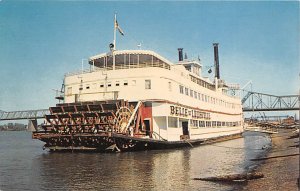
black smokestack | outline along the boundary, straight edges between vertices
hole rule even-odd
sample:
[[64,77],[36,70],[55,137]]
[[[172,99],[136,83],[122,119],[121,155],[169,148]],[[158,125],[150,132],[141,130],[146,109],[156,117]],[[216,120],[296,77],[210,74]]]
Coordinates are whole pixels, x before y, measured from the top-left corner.
[[179,61],[183,61],[183,48],[178,48],[178,51]]
[[215,70],[215,77],[218,79],[220,79],[219,62],[219,58],[218,47],[218,43],[213,43],[214,50],[214,54]]

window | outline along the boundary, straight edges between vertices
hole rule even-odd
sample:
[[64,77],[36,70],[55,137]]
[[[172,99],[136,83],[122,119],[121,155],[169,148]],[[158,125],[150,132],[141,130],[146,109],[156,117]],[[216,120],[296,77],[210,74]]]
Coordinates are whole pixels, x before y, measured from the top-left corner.
[[151,89],[151,80],[145,80],[145,89]]
[[112,86],[110,81],[109,83],[108,81],[107,86],[107,87],[111,87]]
[[211,127],[211,122],[210,121],[206,121],[206,127]]
[[120,86],[120,85],[119,81],[116,81],[116,86]]
[[100,86],[100,88],[103,88],[104,87],[104,83],[101,83]]
[[197,128],[198,126],[198,121],[196,120],[192,120],[191,118],[190,123],[191,127],[193,128]]
[[198,99],[197,98],[197,93],[198,92],[194,91],[194,98]]
[[179,87],[181,95],[182,94],[184,93],[184,88],[181,84]]
[[192,125],[193,123],[193,126],[197,128],[198,126],[198,121],[197,120],[193,120]]
[[189,95],[189,89],[187,88],[185,88],[185,94],[188,95]]
[[[205,127],[205,121],[199,121],[199,127]],[[208,125],[207,124],[207,126],[208,126]]]
[[177,128],[178,127],[177,118],[173,117],[168,117],[168,126],[172,128]]
[[88,83],[86,86],[86,89],[90,89],[90,87]]
[[124,81],[124,86],[128,86],[128,81]]
[[216,127],[216,121],[213,121],[212,124],[213,127]]
[[198,99],[201,100],[200,95],[200,93],[198,93]]
[[193,97],[194,93],[193,94],[193,90],[190,90],[190,96]]

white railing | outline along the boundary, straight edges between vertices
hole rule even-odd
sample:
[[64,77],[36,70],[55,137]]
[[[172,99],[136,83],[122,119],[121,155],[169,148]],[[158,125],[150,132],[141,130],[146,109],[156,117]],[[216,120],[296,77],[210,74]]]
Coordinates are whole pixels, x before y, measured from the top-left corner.
[[[132,64],[127,64],[115,65],[115,69],[117,70],[122,69],[142,68],[153,67],[163,68],[169,70],[170,70],[170,65],[169,65],[165,63],[138,63],[140,64],[134,63],[135,64],[130,63]],[[112,66],[103,67],[101,68],[97,67],[93,69],[94,68],[89,69],[81,70],[73,72],[66,73],[65,76],[65,77],[70,76],[77,75],[94,72],[95,71],[100,71],[113,70],[113,66],[111,65]]]

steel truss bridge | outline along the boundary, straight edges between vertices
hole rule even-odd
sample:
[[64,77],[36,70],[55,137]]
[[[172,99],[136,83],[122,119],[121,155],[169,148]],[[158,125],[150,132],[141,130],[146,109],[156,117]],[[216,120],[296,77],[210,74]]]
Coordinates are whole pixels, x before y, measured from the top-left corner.
[[[244,112],[267,111],[284,111],[299,110],[300,95],[289,95],[279,96],[261,93],[249,91],[243,91],[244,95],[242,98],[243,110]],[[17,111],[12,111],[8,112],[0,110],[0,121],[9,120],[22,120],[26,119],[33,120],[44,118],[44,116],[50,113],[48,109],[41,109],[37,110]]]
[[36,110],[18,111],[12,111],[8,112],[0,110],[0,121],[3,120],[15,120],[32,119],[37,119],[44,118],[44,115],[49,114],[49,109],[39,109],[41,110]]
[[300,95],[289,95],[279,96],[261,93],[249,91],[244,91],[245,94],[242,99],[243,109],[244,112],[266,111],[287,111],[298,110],[300,109],[299,105],[300,99]]

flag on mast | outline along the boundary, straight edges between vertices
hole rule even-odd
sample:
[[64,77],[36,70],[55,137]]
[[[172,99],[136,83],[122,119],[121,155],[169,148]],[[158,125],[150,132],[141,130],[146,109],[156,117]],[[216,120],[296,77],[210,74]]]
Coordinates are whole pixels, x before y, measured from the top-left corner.
[[120,27],[116,19],[115,21],[115,28],[118,29],[119,33],[124,36],[124,32],[123,31]]

